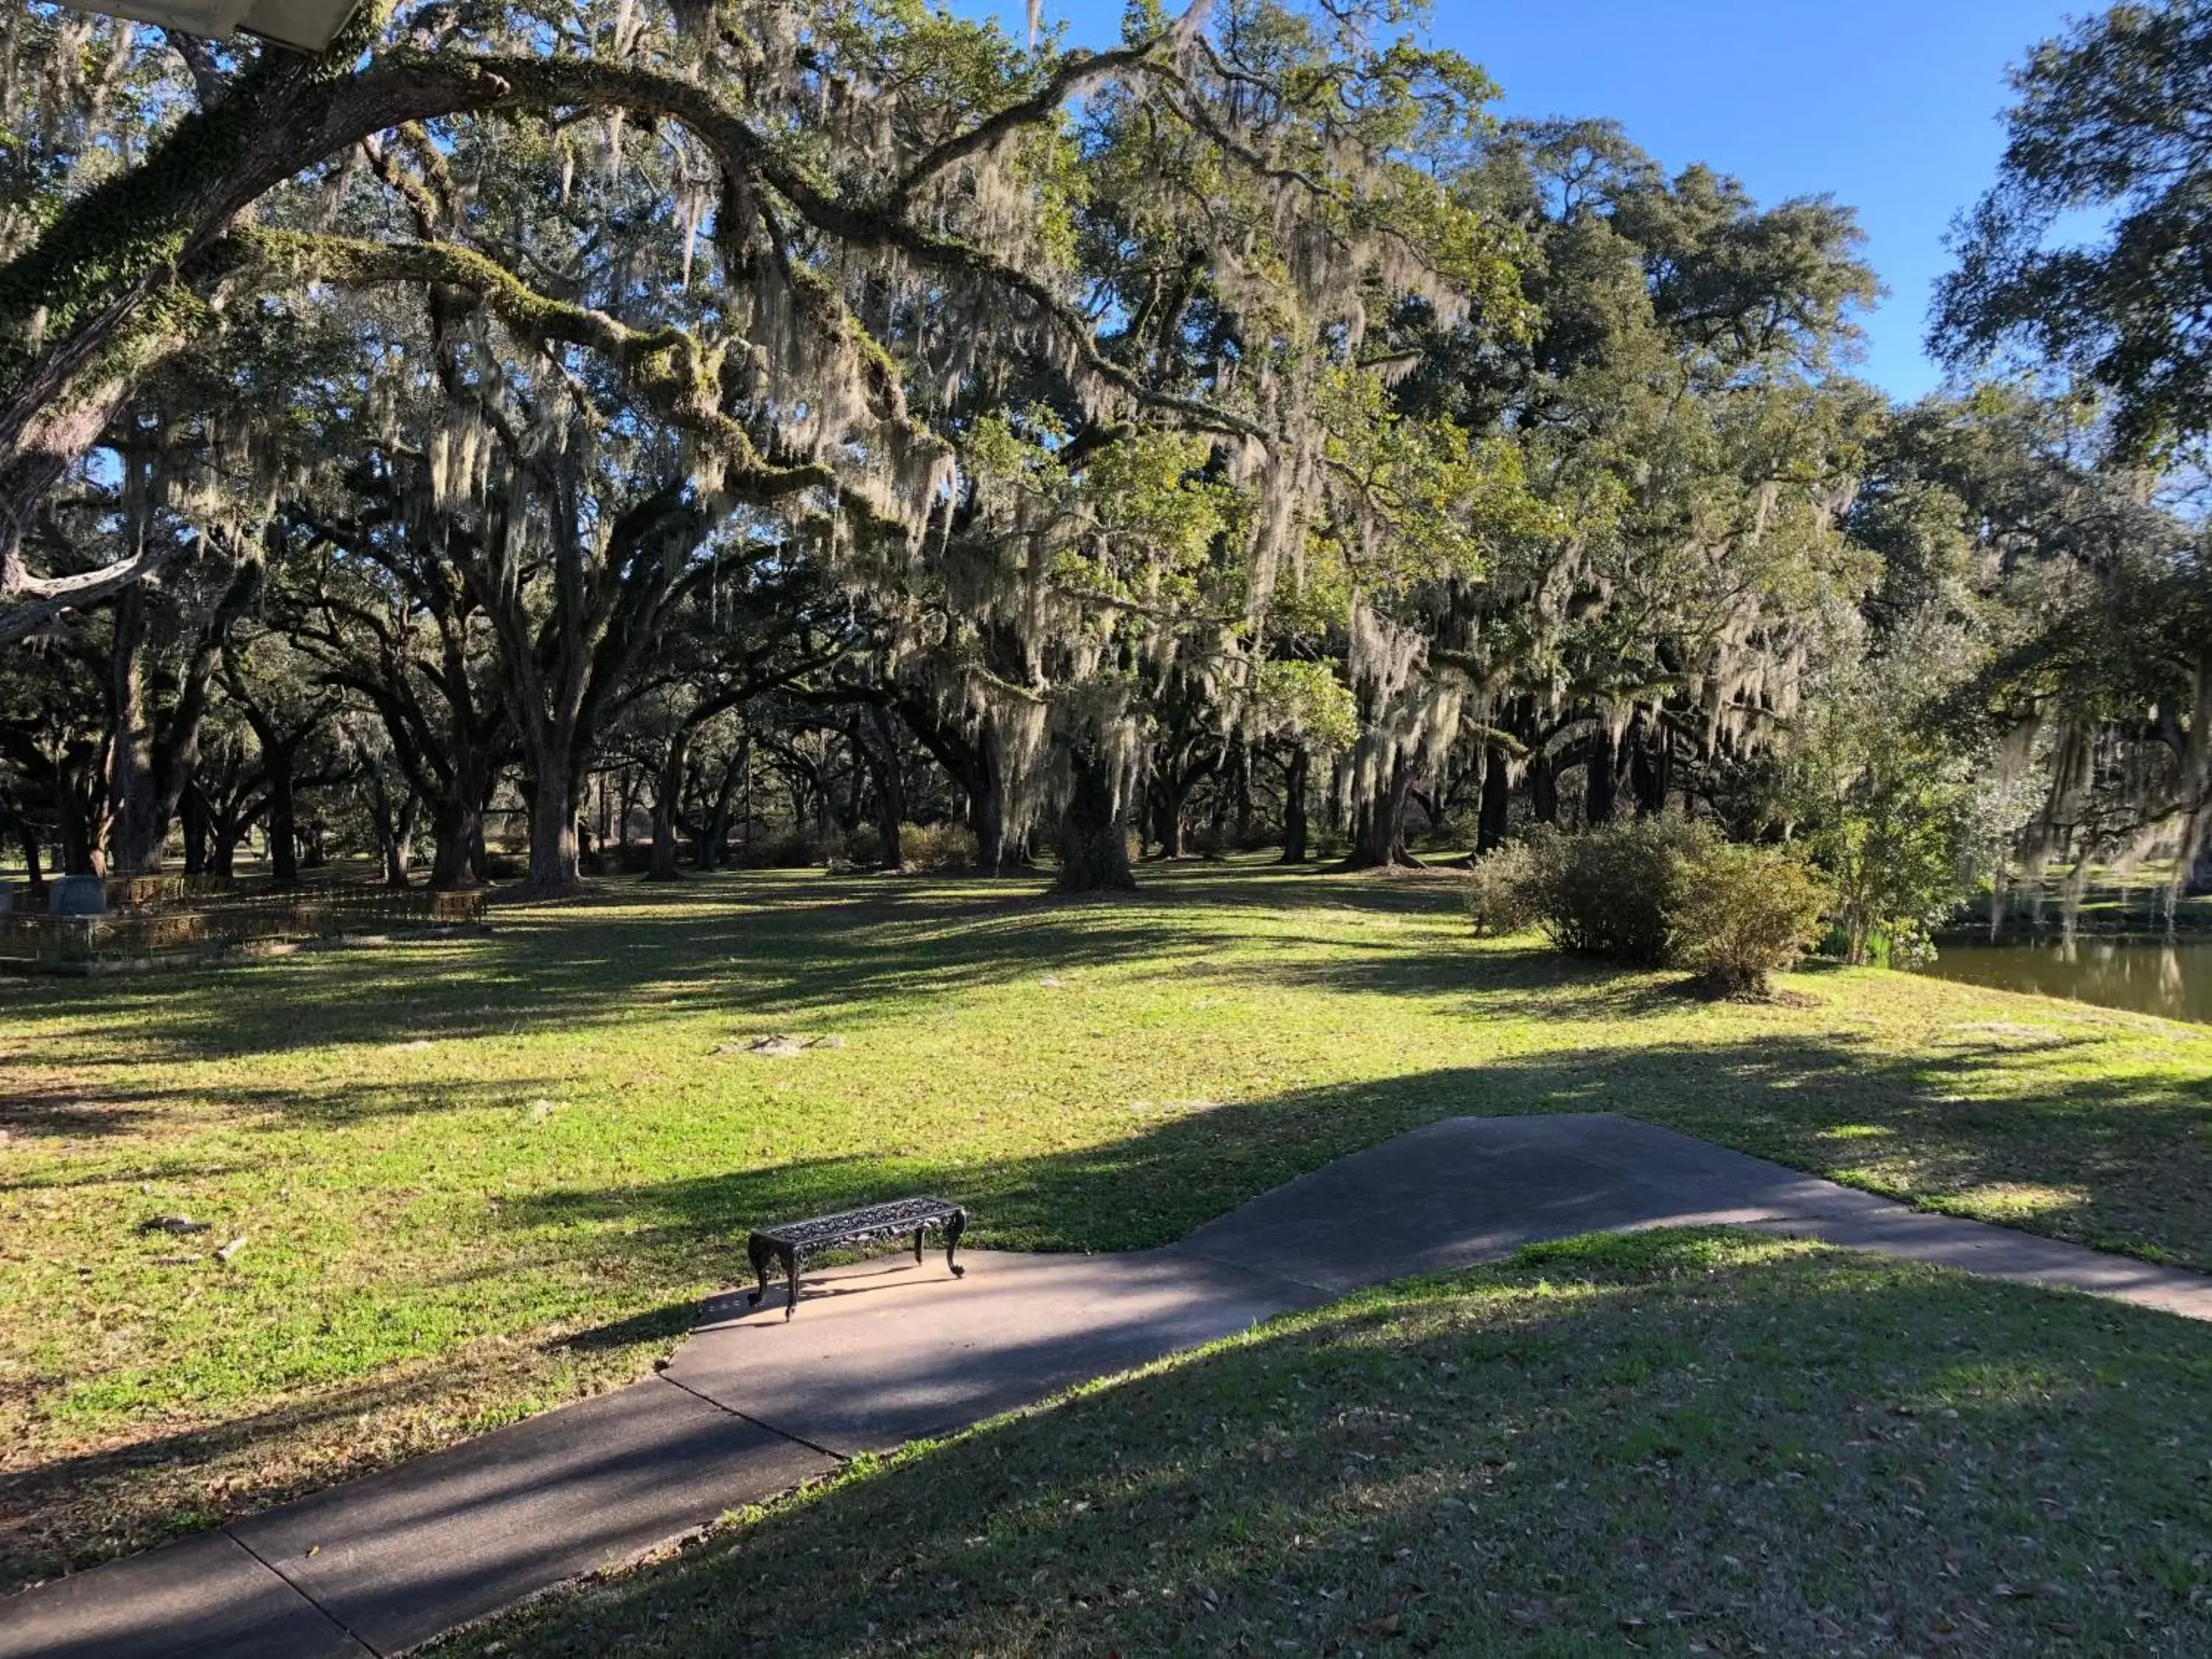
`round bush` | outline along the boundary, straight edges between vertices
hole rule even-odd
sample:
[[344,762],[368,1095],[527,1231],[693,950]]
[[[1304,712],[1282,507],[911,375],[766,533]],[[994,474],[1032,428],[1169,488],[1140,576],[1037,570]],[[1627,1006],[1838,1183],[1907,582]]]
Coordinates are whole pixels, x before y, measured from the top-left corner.
[[1528,841],[1536,861],[1540,926],[1556,945],[1565,951],[1644,965],[1659,965],[1674,958],[1675,915],[1688,872],[1717,842],[1713,831],[1701,824],[1675,817],[1606,823],[1577,836],[1548,829]]
[[1680,961],[1698,970],[1717,994],[1764,997],[1771,994],[1771,975],[1789,969],[1818,936],[1829,896],[1802,860],[1775,849],[1714,844],[1685,873],[1674,917]]
[[1462,898],[1478,932],[1495,936],[1539,927],[1558,949],[1643,966],[1679,963],[1694,968],[1723,995],[1769,995],[1771,976],[1790,967],[1815,938],[1829,896],[1801,859],[1780,850],[1727,844],[1711,827],[1676,817],[1608,823],[1577,836],[1548,826],[1477,861],[1468,878]]
[[1526,842],[1503,845],[1479,859],[1471,868],[1462,890],[1462,901],[1479,935],[1502,937],[1527,932],[1538,925],[1543,913],[1534,851]]

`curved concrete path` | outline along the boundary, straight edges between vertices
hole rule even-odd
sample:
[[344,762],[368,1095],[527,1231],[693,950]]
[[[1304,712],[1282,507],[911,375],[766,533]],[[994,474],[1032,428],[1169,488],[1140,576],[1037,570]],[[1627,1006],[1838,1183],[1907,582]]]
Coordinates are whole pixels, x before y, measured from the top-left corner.
[[968,1253],[969,1276],[955,1286],[939,1259],[874,1261],[818,1276],[787,1324],[777,1297],[752,1312],[737,1292],[710,1301],[698,1328],[657,1377],[186,1540],[0,1601],[0,1659],[308,1659],[396,1655],[556,1583],[627,1559],[867,1451],[951,1431],[1065,1388],[1240,1330],[1262,1318],[1396,1278],[1500,1259],[1524,1243],[1592,1231],[1719,1223],[1801,1235],[2002,1278],[2087,1291],[2192,1318],[2212,1319],[2212,1279],[1972,1222],[1933,1216],[1629,1119],[1599,1115],[1449,1120],[1348,1158],[1266,1194],[1166,1249],[1112,1256]]

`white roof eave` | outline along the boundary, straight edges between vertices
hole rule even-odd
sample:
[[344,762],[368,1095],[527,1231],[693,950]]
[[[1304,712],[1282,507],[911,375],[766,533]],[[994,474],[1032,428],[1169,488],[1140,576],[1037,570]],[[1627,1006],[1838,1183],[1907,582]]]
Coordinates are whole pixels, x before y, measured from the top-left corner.
[[220,40],[240,29],[284,46],[313,53],[325,50],[354,15],[360,0],[100,0],[100,3],[82,4],[79,9],[122,17],[211,40]]

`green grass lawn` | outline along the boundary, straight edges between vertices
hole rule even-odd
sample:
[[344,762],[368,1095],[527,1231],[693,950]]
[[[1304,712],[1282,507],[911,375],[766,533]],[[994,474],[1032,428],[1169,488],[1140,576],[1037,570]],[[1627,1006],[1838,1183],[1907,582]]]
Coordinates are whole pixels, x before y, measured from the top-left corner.
[[[0,1587],[267,1503],[642,1373],[685,1329],[696,1297],[738,1276],[747,1224],[927,1188],[969,1202],[986,1245],[1113,1249],[1153,1244],[1330,1158],[1447,1115],[1616,1109],[1948,1210],[2212,1267],[2212,1030],[1881,972],[1817,971],[1792,981],[1809,1006],[1711,1005],[1682,997],[1668,976],[1613,975],[1468,935],[1445,883],[1286,875],[1250,865],[1156,872],[1141,896],[1110,904],[1054,904],[1019,885],[752,874],[663,888],[613,884],[600,902],[500,912],[490,938],[313,952],[228,971],[0,988]],[[742,1053],[746,1039],[775,1031],[842,1039],[783,1060]],[[211,1224],[182,1239],[137,1229],[162,1213]]]
[[1047,1654],[1856,1655],[2200,1655],[2212,1650],[2211,1330],[2159,1315],[1830,1250],[1718,1233],[1668,1232],[1535,1248],[1510,1267],[1407,1283],[1310,1312],[933,1445],[912,1448],[726,1525],[677,1557],[469,1633],[438,1650],[464,1656]]

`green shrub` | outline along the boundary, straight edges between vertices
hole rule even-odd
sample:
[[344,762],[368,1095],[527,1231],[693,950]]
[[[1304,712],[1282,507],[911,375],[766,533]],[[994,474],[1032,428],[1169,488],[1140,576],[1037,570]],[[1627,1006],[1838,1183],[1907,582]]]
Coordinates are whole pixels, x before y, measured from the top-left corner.
[[1678,958],[1701,973],[1714,990],[1724,995],[1771,995],[1771,976],[1791,967],[1820,933],[1822,915],[1830,896],[1801,859],[1775,849],[1715,843],[1686,871],[1672,917]]
[[1778,850],[1727,845],[1710,826],[1674,817],[1613,823],[1577,836],[1547,825],[1477,861],[1468,879],[1463,900],[1479,933],[1498,936],[1537,927],[1559,950],[1644,966],[1679,963],[1695,968],[1722,994],[1766,995],[1771,975],[1790,968],[1815,937],[1828,896],[1801,859]]
[[[965,872],[976,863],[975,836],[966,827],[951,823],[923,825],[909,822],[902,824],[899,831],[900,871],[909,873],[930,874]],[[842,836],[831,848],[829,861],[833,871],[845,872],[883,866],[882,837],[877,826],[864,825]]]
[[742,848],[735,861],[745,868],[800,868],[827,864],[832,854],[842,849],[827,848],[805,832],[791,830],[759,837]]
[[1689,872],[1717,842],[1712,830],[1680,817],[1619,821],[1571,836],[1549,826],[1529,838],[1539,924],[1555,946],[1564,951],[1643,965],[1658,965],[1674,959],[1676,913]]
[[904,868],[915,873],[928,874],[958,872],[972,869],[978,861],[976,842],[974,833],[963,825],[944,823],[926,826],[909,823],[901,826],[901,848]]
[[1535,850],[1525,842],[1505,844],[1482,856],[1473,865],[1463,888],[1462,901],[1479,934],[1498,938],[1527,932],[1537,926],[1542,915]]

